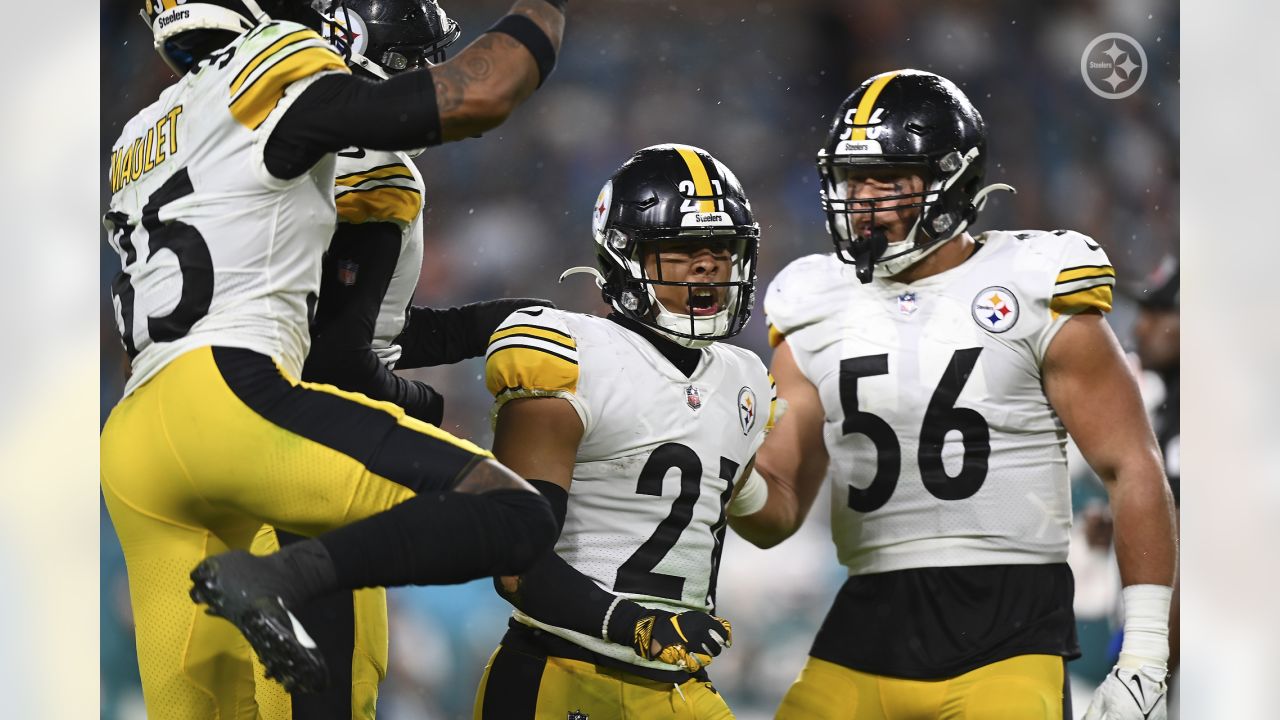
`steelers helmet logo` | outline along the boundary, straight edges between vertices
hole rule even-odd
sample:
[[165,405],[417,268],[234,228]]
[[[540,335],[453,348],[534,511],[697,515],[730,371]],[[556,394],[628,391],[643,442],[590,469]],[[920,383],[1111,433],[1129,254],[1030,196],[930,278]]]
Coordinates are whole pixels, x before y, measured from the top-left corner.
[[1002,333],[1013,327],[1019,316],[1019,304],[1013,293],[1006,288],[999,286],[990,286],[978,292],[972,303],[972,315],[977,324],[992,333]]
[[336,44],[334,40],[350,47],[351,52],[363,55],[368,46],[368,35],[367,26],[364,19],[357,13],[338,3],[327,16],[328,22],[323,23],[322,36],[332,44]]
[[741,428],[745,436],[749,433],[754,424],[757,414],[757,403],[755,394],[750,388],[743,386],[738,395],[738,410]]
[[612,180],[609,180],[602,188],[593,207],[592,216],[592,225],[594,236],[598,241],[603,242],[605,227],[611,209],[612,191]]

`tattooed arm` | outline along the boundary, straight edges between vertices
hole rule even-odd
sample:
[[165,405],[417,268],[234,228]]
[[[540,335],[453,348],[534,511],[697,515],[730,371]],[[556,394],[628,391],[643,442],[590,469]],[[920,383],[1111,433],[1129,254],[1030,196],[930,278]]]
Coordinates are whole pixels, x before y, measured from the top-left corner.
[[550,70],[560,46],[564,27],[564,15],[550,0],[517,0],[509,15],[457,55],[439,66],[404,72],[379,83],[349,74],[329,74],[311,82],[286,111],[268,138],[264,158],[268,170],[277,178],[293,178],[308,170],[325,155],[351,146],[377,150],[405,150],[465,139],[501,125],[514,109],[532,94]]
[[[501,125],[514,109],[532,94],[541,82],[539,66],[532,52],[514,37],[502,32],[487,32],[452,59],[430,69],[434,80],[443,141],[453,141],[476,135]],[[528,18],[545,34],[558,55],[564,28],[564,14],[544,0],[518,0],[509,14]]]

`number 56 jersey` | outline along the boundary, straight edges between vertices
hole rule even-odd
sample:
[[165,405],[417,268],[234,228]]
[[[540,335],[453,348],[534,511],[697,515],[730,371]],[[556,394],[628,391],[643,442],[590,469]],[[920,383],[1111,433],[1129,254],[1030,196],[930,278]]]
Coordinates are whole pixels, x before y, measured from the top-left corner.
[[[609,592],[673,613],[714,610],[715,585],[726,522],[726,507],[734,486],[772,425],[773,385],[761,360],[749,351],[719,342],[704,349],[692,376],[683,375],[647,338],[611,319],[544,308],[525,308],[510,315],[492,336],[486,358],[486,384],[496,398],[495,413],[505,402],[522,397],[559,397],[571,403],[585,427],[575,461],[565,524],[555,549],[565,561]],[[653,669],[669,670],[671,666],[639,658],[631,648],[540,622],[517,611],[514,618],[612,659]]]
[[297,178],[282,180],[271,175],[265,167],[264,147],[281,117],[309,84],[323,75],[349,72],[343,61],[316,32],[292,22],[268,22],[240,36],[187,73],[129,121],[112,147],[109,178],[113,195],[105,219],[109,242],[121,257],[122,271],[113,282],[112,295],[122,339],[134,367],[124,393],[129,394],[172,360],[195,347],[214,345],[246,348],[275,358],[289,374],[298,375],[309,346],[308,317],[319,288],[321,257],[334,231],[334,159],[331,154]]
[[824,440],[831,459],[832,533],[839,557],[853,575],[929,567],[1060,563],[1066,560],[1071,514],[1064,427],[1045,397],[1040,373],[1046,352],[1056,333],[1073,314],[1088,310],[1110,311],[1114,272],[1103,250],[1090,239],[1072,231],[1043,232],[989,232],[977,238],[979,250],[959,266],[908,285],[877,277],[865,285],[834,255],[811,255],[792,262],[771,282],[764,304],[773,345],[785,338],[801,371],[818,390],[825,413]]

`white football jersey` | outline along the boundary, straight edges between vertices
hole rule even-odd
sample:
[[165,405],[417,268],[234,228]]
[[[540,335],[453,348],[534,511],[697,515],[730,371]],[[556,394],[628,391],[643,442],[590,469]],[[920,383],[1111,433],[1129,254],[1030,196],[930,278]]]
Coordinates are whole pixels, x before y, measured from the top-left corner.
[[831,255],[811,255],[792,262],[771,282],[764,304],[774,345],[784,336],[802,372],[817,387],[825,412],[824,441],[830,456],[833,537],[840,560],[853,575],[927,567],[1065,562],[1071,514],[1065,431],[1042,388],[1041,366],[1050,341],[1072,314],[1088,309],[1110,310],[1114,272],[1104,251],[1089,238],[1071,231],[992,232],[980,236],[981,249],[958,267],[907,285],[878,277],[866,285],[856,280],[854,268]]
[[[393,341],[404,329],[406,315],[420,276],[423,254],[422,217],[425,186],[419,171],[406,153],[350,148],[338,153],[336,163],[335,198],[339,223],[391,222],[401,227],[400,254],[376,318],[372,349],[387,366],[394,368],[402,348]],[[337,268],[337,272],[358,272],[358,268]]]
[[246,348],[274,357],[285,370],[297,376],[309,346],[309,311],[319,287],[321,258],[334,230],[334,160],[331,154],[302,176],[282,181],[266,171],[263,154],[267,139],[286,109],[309,84],[325,74],[348,71],[341,57],[314,31],[290,22],[268,22],[242,35],[162,92],[160,98],[129,121],[113,146],[109,179],[113,193],[105,220],[109,242],[121,257],[123,270],[112,285],[113,301],[124,344],[132,359],[132,373],[125,389],[126,396],[175,358],[196,347],[218,345]]
[[[749,351],[720,342],[705,348],[693,377],[686,377],[645,338],[607,318],[543,308],[526,308],[512,314],[492,336],[486,359],[486,383],[497,399],[494,412],[510,399],[535,396],[562,397],[571,403],[585,426],[570,486],[566,521],[555,550],[565,561],[611,593],[675,613],[712,610],[719,560],[726,524],[726,506],[733,488],[772,424],[773,384],[761,360]],[[603,655],[644,667],[669,670],[671,666],[639,658],[632,649],[602,640],[603,630],[594,637],[539,622],[518,611],[513,617]]]

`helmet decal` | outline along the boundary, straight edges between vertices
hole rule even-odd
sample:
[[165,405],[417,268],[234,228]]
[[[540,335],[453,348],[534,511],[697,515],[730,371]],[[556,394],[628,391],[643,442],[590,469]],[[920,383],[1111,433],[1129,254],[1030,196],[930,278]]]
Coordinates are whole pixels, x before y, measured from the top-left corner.
[[609,179],[602,188],[596,200],[592,216],[592,222],[593,236],[599,241],[603,241],[606,223],[611,209],[613,180]]
[[343,44],[349,46],[351,52],[364,55],[368,47],[368,29],[365,20],[356,12],[339,3],[326,16],[329,22],[323,23],[322,34],[325,39],[336,46]]

